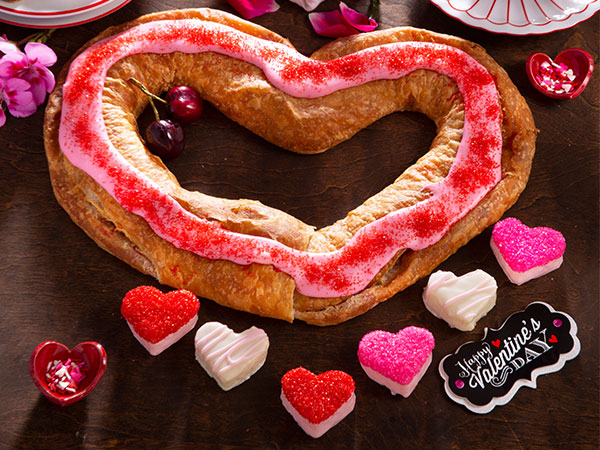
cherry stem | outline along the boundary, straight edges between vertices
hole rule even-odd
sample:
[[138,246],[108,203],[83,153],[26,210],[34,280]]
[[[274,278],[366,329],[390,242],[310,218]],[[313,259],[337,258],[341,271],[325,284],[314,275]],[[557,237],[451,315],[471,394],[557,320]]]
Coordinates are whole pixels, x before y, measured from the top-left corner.
[[133,83],[137,87],[145,94],[148,96],[150,103],[157,121],[160,120],[160,116],[156,107],[153,100],[159,101],[167,105],[167,101],[152,93],[138,80],[133,77],[129,78],[129,82]]

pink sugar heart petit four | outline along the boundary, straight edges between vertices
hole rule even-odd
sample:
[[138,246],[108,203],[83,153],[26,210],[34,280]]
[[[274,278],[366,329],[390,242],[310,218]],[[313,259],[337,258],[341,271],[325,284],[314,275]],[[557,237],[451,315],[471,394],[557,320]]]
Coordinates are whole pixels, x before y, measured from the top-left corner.
[[105,372],[107,365],[107,354],[101,344],[90,341],[80,343],[71,349],[60,343],[53,341],[46,341],[37,346],[30,357],[30,373],[35,384],[45,397],[51,401],[61,406],[67,406],[87,396],[98,384]]
[[494,277],[479,269],[457,277],[453,272],[437,271],[431,274],[423,294],[423,300],[426,307],[433,315],[444,320],[452,327],[464,331],[469,331],[473,330],[478,320],[485,315],[495,306],[496,300],[497,284]]
[[192,292],[185,290],[178,290],[163,294],[159,289],[149,286],[140,286],[128,292],[122,301],[121,312],[136,339],[154,356],[159,354],[179,340],[195,326],[198,318],[199,302],[197,298]]
[[284,407],[292,416],[304,431],[313,438],[317,438],[321,436],[347,416],[354,408],[356,400],[355,392],[355,384],[353,378],[343,371],[333,370],[317,375],[302,367],[288,371],[281,379],[281,399]]
[[512,283],[520,285],[530,280],[544,275],[560,267],[562,263],[566,245],[563,235],[554,229],[543,227],[530,228],[515,218],[507,218],[495,224],[492,232],[491,245],[492,250],[504,272]]
[[394,395],[398,393],[405,397],[410,395],[430,365],[432,358],[432,351],[435,345],[434,337],[427,329],[411,326],[400,330],[397,334],[379,330],[368,333],[361,339],[358,349],[358,358],[361,365],[369,377],[378,383],[388,387]]
[[216,380],[219,386],[226,391],[235,387],[247,380],[262,367],[266,359],[269,346],[269,340],[267,334],[261,329],[254,326],[240,333],[236,333],[225,325],[218,322],[207,322],[198,329],[195,336],[195,353],[196,359],[209,375]]

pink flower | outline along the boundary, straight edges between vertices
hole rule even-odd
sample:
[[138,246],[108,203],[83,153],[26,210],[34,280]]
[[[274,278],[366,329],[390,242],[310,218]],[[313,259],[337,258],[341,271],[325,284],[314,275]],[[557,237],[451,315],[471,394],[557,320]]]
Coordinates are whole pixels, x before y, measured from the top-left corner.
[[279,5],[273,0],[227,0],[230,5],[243,17],[246,19],[250,19],[266,13],[277,11],[279,9]]
[[51,92],[55,84],[55,80],[54,76],[48,67],[53,65],[57,59],[56,54],[48,47],[44,44],[36,42],[28,42],[25,47],[25,53],[18,51],[5,54],[0,60],[0,78],[7,79],[11,79],[18,78],[27,81],[30,85],[30,90],[33,95],[33,102],[36,107],[40,105],[45,101],[46,93]]
[[339,10],[335,10],[326,12],[314,12],[309,14],[309,19],[316,33],[326,37],[341,37],[356,34],[361,31],[367,32],[372,31],[378,26],[377,22],[373,19],[350,8],[345,3],[341,2],[339,6]]
[[10,113],[15,117],[26,117],[31,115],[36,111],[37,106],[33,101],[33,95],[30,91],[30,85],[27,81],[17,78],[12,78],[7,80],[0,79],[0,126],[3,126],[6,121],[3,105],[6,105]]

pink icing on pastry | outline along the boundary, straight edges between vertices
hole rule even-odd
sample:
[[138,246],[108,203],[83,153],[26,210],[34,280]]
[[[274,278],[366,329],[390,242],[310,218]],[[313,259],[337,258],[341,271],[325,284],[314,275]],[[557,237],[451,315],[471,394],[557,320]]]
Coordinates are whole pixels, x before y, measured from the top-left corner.
[[427,329],[411,326],[400,330],[397,334],[379,330],[368,333],[360,340],[358,351],[358,358],[361,365],[374,371],[400,385],[409,385],[430,357],[435,344],[433,335]]
[[563,257],[566,246],[565,239],[559,231],[545,227],[530,228],[515,218],[507,218],[495,224],[492,234],[492,243],[496,248],[501,257],[514,272],[526,272],[534,268],[546,265]]
[[[501,114],[494,80],[484,67],[467,54],[451,46],[420,42],[395,43],[370,48],[330,61],[318,61],[307,58],[288,46],[257,38],[221,24],[196,20],[178,20],[145,23],[93,45],[75,59],[63,89],[63,101],[59,140],[61,149],[70,162],[88,174],[127,210],[144,218],[155,233],[177,247],[210,259],[226,259],[242,265],[254,263],[271,265],[293,277],[300,293],[317,297],[333,297],[350,295],[366,287],[379,270],[402,248],[419,250],[435,244],[495,186],[501,177],[500,159],[502,151]],[[145,53],[170,53],[176,51],[191,53],[212,51],[250,62],[261,68],[271,84],[293,96],[316,97],[373,80],[399,78],[418,69],[432,70],[448,76],[456,82],[464,101],[465,115],[463,137],[448,176],[440,182],[428,187],[432,195],[416,205],[393,212],[364,227],[342,248],[333,252],[316,254],[299,251],[268,239],[230,232],[217,223],[200,218],[190,213],[152,181],[127,162],[109,140],[102,116],[102,91],[107,70],[117,61],[129,55]]]

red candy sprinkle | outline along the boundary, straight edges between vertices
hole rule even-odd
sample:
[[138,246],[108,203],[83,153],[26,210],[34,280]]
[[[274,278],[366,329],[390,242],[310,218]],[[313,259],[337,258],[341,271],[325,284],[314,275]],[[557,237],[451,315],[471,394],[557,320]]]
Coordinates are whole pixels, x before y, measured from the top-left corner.
[[199,302],[197,298],[192,292],[185,290],[177,290],[164,294],[157,288],[150,286],[140,286],[128,292],[122,301],[121,313],[138,335],[147,341],[154,344],[175,332],[190,321],[199,310]]
[[320,423],[332,416],[351,396],[355,389],[355,384],[353,378],[345,372],[337,370],[328,371],[317,375],[302,367],[298,367],[287,372],[281,379],[283,393],[291,405],[305,418],[311,423],[316,424]]
[[62,394],[72,394],[77,392],[79,383],[86,378],[87,370],[83,361],[76,359],[68,359],[65,361],[55,360],[48,363],[45,379],[50,391]]

